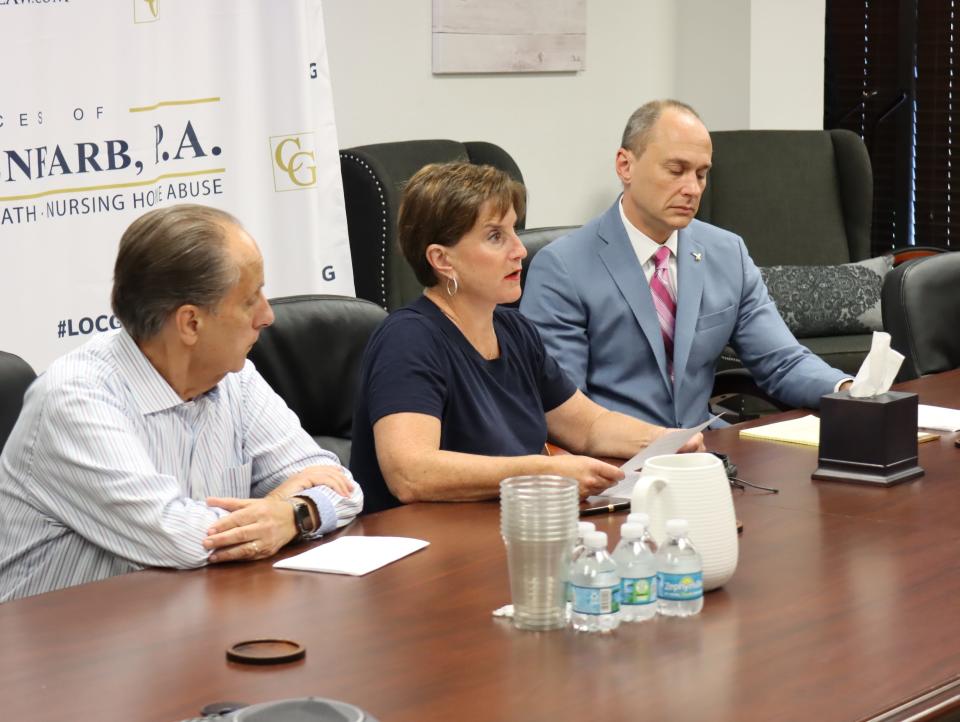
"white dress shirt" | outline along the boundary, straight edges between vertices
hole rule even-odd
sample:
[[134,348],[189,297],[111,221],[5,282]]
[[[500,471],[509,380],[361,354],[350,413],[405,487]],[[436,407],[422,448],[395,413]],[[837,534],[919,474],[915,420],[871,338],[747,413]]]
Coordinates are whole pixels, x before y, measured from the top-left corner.
[[648,282],[652,277],[656,268],[656,263],[653,255],[663,246],[669,248],[671,252],[668,263],[670,289],[674,299],[677,299],[677,233],[675,229],[663,244],[659,244],[634,226],[627,217],[624,211],[621,196],[619,208],[621,218],[628,237]]
[[[0,457],[0,602],[104,578],[150,566],[190,568],[206,565],[210,552],[202,547],[209,526],[227,511],[206,506],[205,497],[263,497],[291,475],[312,465],[340,465],[335,455],[321,449],[301,427],[297,418],[248,361],[240,372],[228,374],[215,388],[191,401],[183,401],[156,370],[125,330],[101,335],[53,363],[28,390],[20,418]],[[323,486],[302,492],[316,503],[321,522],[317,537],[349,522],[362,508],[362,492],[355,482],[349,498]]]

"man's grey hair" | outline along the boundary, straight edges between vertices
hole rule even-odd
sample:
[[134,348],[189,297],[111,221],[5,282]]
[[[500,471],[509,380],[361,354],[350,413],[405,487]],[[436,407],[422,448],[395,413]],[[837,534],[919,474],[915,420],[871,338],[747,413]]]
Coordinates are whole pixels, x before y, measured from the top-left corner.
[[672,109],[688,113],[700,120],[700,116],[690,105],[673,99],[650,100],[632,113],[628,121],[622,137],[621,147],[632,151],[636,156],[640,156],[644,152],[649,141],[651,131],[665,109]]
[[114,314],[132,338],[138,341],[148,340],[158,334],[168,318],[182,305],[191,304],[204,308],[214,308],[240,279],[240,270],[230,257],[226,243],[228,229],[232,226],[243,228],[231,214],[214,208],[191,204],[182,204],[153,210],[136,219],[122,235],[115,265],[111,303]]

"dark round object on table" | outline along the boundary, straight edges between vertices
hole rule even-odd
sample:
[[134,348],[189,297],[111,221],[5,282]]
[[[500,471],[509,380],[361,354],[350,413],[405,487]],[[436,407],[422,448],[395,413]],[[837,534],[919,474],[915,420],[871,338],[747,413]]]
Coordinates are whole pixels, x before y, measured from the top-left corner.
[[262,665],[278,664],[296,661],[303,659],[306,651],[304,647],[295,641],[282,639],[254,639],[239,642],[227,649],[226,656],[229,661],[245,664]]

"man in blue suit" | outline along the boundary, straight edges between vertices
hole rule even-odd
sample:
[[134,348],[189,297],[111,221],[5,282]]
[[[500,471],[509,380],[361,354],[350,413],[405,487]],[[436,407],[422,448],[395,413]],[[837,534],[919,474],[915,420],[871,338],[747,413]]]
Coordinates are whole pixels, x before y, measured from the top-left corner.
[[764,392],[793,406],[817,407],[821,396],[839,389],[848,379],[798,343],[781,318],[740,236],[694,219],[711,165],[712,145],[708,131],[692,108],[675,100],[649,102],[631,115],[614,163],[624,191],[611,208],[576,231],[549,244],[537,254],[530,266],[520,310],[536,324],[549,351],[587,396],[604,406],[663,426],[690,427],[706,420],[716,363],[725,345],[731,345]]

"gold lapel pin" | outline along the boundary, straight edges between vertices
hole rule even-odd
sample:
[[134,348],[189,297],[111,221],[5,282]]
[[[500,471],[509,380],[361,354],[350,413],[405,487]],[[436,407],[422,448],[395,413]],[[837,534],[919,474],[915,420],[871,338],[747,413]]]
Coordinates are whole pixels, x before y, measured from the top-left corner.
[[702,259],[702,253],[696,252],[691,252],[691,254],[696,262],[700,262]]

